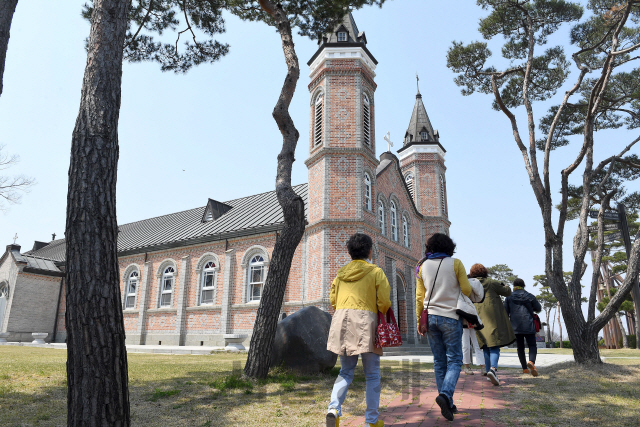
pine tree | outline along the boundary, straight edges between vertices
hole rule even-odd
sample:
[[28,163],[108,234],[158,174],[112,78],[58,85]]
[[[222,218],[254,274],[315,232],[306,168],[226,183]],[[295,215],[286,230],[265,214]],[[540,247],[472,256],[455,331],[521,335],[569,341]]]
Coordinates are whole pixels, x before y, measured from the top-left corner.
[[95,0],[91,16],[91,29],[87,47],[87,61],[82,86],[79,112],[72,136],[66,219],[66,312],[65,316],[67,335],[67,425],[79,427],[98,426],[130,426],[127,354],[120,291],[119,269],[117,251],[116,187],[118,154],[118,123],[121,93],[123,46],[127,27],[129,0]]
[[18,0],[4,0],[0,2],[0,96],[2,95],[3,89],[3,78],[5,66],[6,56],[10,34],[10,30],[13,16],[18,2]]
[[[510,65],[502,70],[486,64],[491,55],[486,42],[454,42],[447,54],[447,64],[457,75],[454,80],[462,89],[462,95],[469,95],[477,91],[493,96],[493,108],[506,116],[513,134],[515,144],[522,156],[531,187],[541,212],[545,242],[545,271],[550,289],[559,301],[576,363],[601,363],[597,341],[598,332],[615,314],[640,273],[640,240],[636,239],[631,252],[629,266],[623,285],[599,316],[595,316],[596,296],[599,270],[603,251],[603,230],[599,231],[598,245],[589,295],[587,318],[582,312],[582,278],[586,270],[585,258],[589,242],[587,221],[590,210],[598,205],[600,220],[611,207],[610,202],[619,196],[620,188],[612,185],[616,169],[622,164],[638,170],[640,163],[629,152],[640,141],[640,137],[633,140],[619,153],[610,155],[598,164],[594,162],[594,133],[600,129],[635,128],[640,127],[640,103],[636,100],[640,85],[640,69],[636,68],[640,58],[636,53],[640,46],[640,0],[623,2],[589,0],[588,5],[591,14],[583,19],[584,9],[581,4],[564,0],[477,0],[478,5],[488,11],[488,16],[480,20],[479,31],[486,40],[502,35],[505,40],[501,52]],[[550,160],[555,149],[569,145],[572,139],[581,140],[572,161],[563,168],[560,175],[560,211],[554,226]],[[565,227],[571,211],[579,212],[579,224],[573,243],[574,262],[571,281],[567,284],[563,277],[563,251]],[[577,68],[578,74],[574,84],[560,97],[546,115],[536,122],[534,106],[537,102],[553,99],[567,81],[572,65]],[[575,47],[572,54],[573,64],[567,59],[564,46],[546,47],[547,41],[565,24],[573,24],[568,38]],[[568,180],[578,168],[582,168],[580,180],[582,191],[569,205],[572,189]],[[519,115],[513,112],[523,106],[526,114],[526,132],[519,131]],[[638,173],[618,175],[622,182],[638,179]],[[536,126],[542,135],[536,137]]]

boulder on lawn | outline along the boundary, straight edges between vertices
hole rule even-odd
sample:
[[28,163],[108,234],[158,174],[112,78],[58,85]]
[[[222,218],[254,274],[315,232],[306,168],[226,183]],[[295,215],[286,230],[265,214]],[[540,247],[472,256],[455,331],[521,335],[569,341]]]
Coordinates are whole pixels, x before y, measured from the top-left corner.
[[331,315],[314,306],[308,306],[286,317],[278,323],[271,358],[271,367],[281,366],[303,372],[309,373],[325,371],[333,368],[337,361],[337,355],[327,350],[327,342],[331,321]]

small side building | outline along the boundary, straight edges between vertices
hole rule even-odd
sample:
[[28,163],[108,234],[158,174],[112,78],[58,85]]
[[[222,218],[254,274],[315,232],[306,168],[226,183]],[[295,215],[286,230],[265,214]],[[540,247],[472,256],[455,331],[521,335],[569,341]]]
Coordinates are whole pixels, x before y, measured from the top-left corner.
[[33,341],[32,332],[48,333],[47,342],[55,340],[58,323],[58,307],[62,296],[64,272],[51,260],[20,253],[21,246],[15,244],[7,246],[5,252],[0,259],[0,331],[9,332],[8,341]]

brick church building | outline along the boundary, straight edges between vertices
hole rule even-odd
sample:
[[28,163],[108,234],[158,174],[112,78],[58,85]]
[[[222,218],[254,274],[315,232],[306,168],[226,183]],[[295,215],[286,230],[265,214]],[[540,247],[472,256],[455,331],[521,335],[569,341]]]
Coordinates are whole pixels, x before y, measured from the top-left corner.
[[[328,295],[331,283],[339,268],[350,261],[345,244],[351,234],[364,231],[374,239],[374,262],[386,271],[392,290],[392,303],[406,343],[416,343],[414,267],[424,252],[426,239],[435,232],[449,233],[443,145],[431,124],[418,90],[401,148],[394,154],[389,151],[376,158],[375,105],[375,72],[377,61],[368,49],[364,31],[360,33],[350,12],[339,27],[319,41],[319,48],[310,60],[310,124],[307,165],[309,182],[293,188],[305,201],[308,226],[294,256],[282,310],[289,314],[311,304],[331,312]],[[123,310],[127,344],[223,345],[224,334],[245,334],[248,345],[276,237],[284,222],[274,191],[222,202],[210,198],[203,207],[120,225],[118,245]],[[49,242],[36,242],[31,251],[21,252],[21,246],[9,245],[0,259],[0,332],[9,332],[9,341],[32,341],[31,332],[48,332],[48,341],[65,341],[65,240],[60,239]]]

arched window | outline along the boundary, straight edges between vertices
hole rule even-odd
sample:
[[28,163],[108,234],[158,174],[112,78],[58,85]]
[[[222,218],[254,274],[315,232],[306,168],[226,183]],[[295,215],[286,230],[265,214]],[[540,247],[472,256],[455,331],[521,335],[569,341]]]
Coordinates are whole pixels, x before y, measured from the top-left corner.
[[384,206],[383,202],[379,199],[378,206],[379,222],[379,226],[381,230],[381,235],[386,235],[385,228],[385,217]]
[[414,197],[414,180],[413,173],[408,173],[405,177],[405,179],[406,185],[412,197]]
[[169,266],[164,271],[162,276],[161,287],[160,307],[171,307],[171,299],[175,281],[175,276],[174,278],[175,270],[173,267]]
[[440,175],[440,179],[441,189],[440,187],[441,193],[441,197],[442,213],[446,215],[446,205],[445,190],[445,186],[444,175]]
[[372,210],[371,201],[371,180],[368,173],[364,173],[364,189],[365,209],[369,210],[370,211]]
[[322,140],[323,101],[323,95],[321,92],[317,97],[314,106],[314,145],[318,145],[321,144]]
[[397,212],[396,205],[394,201],[390,201],[390,214],[391,232],[391,236],[394,241],[398,240],[397,218]]
[[264,283],[264,258],[260,255],[256,255],[251,259],[249,267],[249,301],[259,301],[261,297],[262,290]]
[[202,271],[201,293],[200,298],[200,305],[210,304],[214,304],[214,293],[216,281],[215,279],[216,271],[216,264],[212,261],[208,261],[205,265]]
[[125,303],[125,309],[130,309],[135,308],[136,304],[136,292],[138,287],[139,279],[139,275],[138,271],[133,271],[129,276],[127,281]]
[[403,236],[404,247],[409,247],[409,236],[408,223],[407,219],[404,215],[402,218]]
[[7,283],[3,282],[4,283],[0,283],[0,327],[1,327],[3,320],[6,307],[8,303],[9,297],[9,287]]
[[370,105],[368,97],[365,94],[363,97],[363,136],[365,145],[370,146],[371,142],[370,131]]

